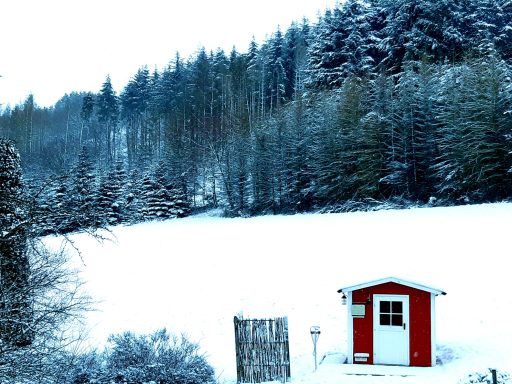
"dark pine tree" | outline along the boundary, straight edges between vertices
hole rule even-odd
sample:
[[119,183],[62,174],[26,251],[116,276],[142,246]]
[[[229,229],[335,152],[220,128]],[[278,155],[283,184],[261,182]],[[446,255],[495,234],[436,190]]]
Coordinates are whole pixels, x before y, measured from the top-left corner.
[[118,137],[118,113],[119,115],[118,99],[113,88],[110,77],[108,75],[103,85],[97,98],[97,107],[98,121],[102,124],[103,134],[99,137],[103,137],[102,141],[105,143],[106,147],[105,152],[106,163],[110,165],[115,157],[119,138]]
[[78,160],[72,172],[71,176],[69,194],[65,205],[67,210],[70,214],[70,230],[76,230],[95,227],[97,222],[96,215],[97,214],[95,205],[96,179],[93,167],[86,148],[84,146],[79,155]]
[[106,175],[102,177],[98,191],[96,207],[97,215],[100,224],[116,225],[125,222],[127,218],[126,207],[127,202],[126,189],[126,174],[123,162],[118,160],[115,165],[110,168]]
[[31,330],[32,314],[30,298],[29,279],[30,268],[27,253],[27,231],[22,200],[22,175],[19,155],[12,142],[0,138],[0,353],[5,348],[26,346],[32,343],[33,337]]
[[165,187],[155,179],[155,175],[149,172],[145,174],[142,183],[142,199],[143,203],[141,209],[140,214],[143,220],[160,220],[167,219],[169,215],[170,204],[169,203],[170,198]]

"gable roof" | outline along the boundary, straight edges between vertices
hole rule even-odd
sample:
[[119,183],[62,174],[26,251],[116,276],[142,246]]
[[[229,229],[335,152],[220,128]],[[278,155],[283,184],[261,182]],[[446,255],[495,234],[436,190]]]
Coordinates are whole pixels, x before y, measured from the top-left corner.
[[369,287],[392,282],[424,291],[432,293],[436,295],[446,295],[446,292],[435,288],[430,287],[417,283],[395,277],[387,277],[384,278],[367,282],[339,289],[337,292],[340,293],[345,293]]

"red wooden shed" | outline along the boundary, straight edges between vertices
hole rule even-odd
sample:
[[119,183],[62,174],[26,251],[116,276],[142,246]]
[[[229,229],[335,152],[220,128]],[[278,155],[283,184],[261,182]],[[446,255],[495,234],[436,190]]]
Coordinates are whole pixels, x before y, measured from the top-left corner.
[[342,299],[348,306],[348,363],[363,364],[374,364],[416,366],[434,366],[436,362],[435,317],[435,296],[447,294],[441,290],[394,277],[390,277],[338,289],[342,295]]

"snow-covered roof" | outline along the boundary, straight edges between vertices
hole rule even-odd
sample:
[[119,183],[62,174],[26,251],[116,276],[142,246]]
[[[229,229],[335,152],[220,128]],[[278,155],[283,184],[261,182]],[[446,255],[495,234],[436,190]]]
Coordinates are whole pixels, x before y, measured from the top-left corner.
[[344,293],[369,287],[387,283],[395,283],[407,286],[432,293],[436,295],[447,295],[444,291],[421,284],[414,282],[395,277],[388,277],[380,279],[371,281],[347,287],[342,288],[338,290],[338,293]]

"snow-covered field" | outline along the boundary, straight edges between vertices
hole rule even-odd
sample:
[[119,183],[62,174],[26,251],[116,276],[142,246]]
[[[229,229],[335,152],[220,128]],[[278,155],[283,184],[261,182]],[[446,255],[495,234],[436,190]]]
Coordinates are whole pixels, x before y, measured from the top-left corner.
[[[96,346],[105,343],[108,335],[128,330],[147,333],[163,327],[174,333],[184,333],[199,344],[216,370],[220,382],[229,383],[236,381],[233,317],[241,312],[246,317],[289,316],[292,383],[455,383],[471,372],[491,368],[512,372],[512,204],[499,204],[444,208],[428,208],[343,214],[278,216],[228,219],[212,216],[197,216],[184,219],[112,228],[111,240],[100,243],[84,234],[72,237],[82,253],[84,264],[80,264],[89,295],[99,301],[98,310],[88,315],[91,339]],[[341,364],[346,350],[346,307],[342,306],[337,288],[393,275],[445,290],[448,295],[437,297],[437,330],[438,354],[443,363],[433,368],[353,367]],[[319,325],[322,331],[318,344],[319,360],[326,356],[315,373],[310,330],[311,325]],[[375,376],[347,375],[347,373],[375,374]]]

